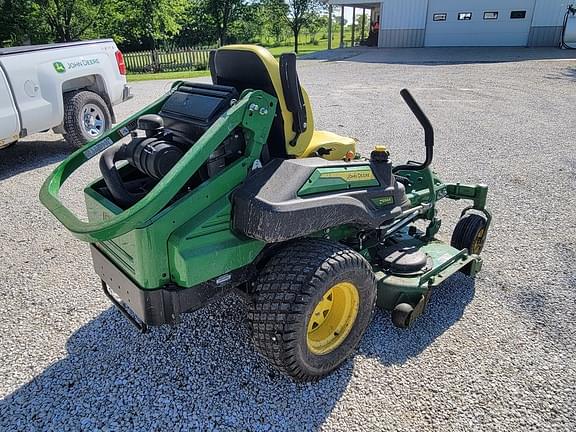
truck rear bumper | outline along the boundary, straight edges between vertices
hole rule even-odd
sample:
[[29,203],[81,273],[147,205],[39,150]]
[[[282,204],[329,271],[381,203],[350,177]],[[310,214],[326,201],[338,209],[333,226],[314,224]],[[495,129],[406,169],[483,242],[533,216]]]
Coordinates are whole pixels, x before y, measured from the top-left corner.
[[110,261],[96,246],[91,245],[91,252],[95,270],[101,279],[106,293],[117,307],[142,331],[146,331],[147,325],[155,326],[165,324],[176,324],[180,322],[181,314],[199,309],[210,301],[219,298],[231,290],[231,285],[221,286],[208,282],[191,288],[183,288],[175,285],[154,289],[143,289],[136,284]]
[[130,86],[126,85],[125,85],[123,90],[122,101],[123,102],[133,98],[132,89]]

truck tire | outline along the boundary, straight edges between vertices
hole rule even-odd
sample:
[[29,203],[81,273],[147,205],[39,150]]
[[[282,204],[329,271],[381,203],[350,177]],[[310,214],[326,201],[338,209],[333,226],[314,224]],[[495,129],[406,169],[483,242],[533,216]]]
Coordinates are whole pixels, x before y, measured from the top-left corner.
[[76,147],[81,147],[88,142],[100,137],[112,126],[111,114],[105,101],[96,93],[89,91],[79,91],[65,94],[64,99],[64,138],[70,144]]
[[355,350],[372,319],[376,300],[376,280],[369,263],[357,252],[341,244],[327,240],[307,239],[288,244],[274,255],[262,270],[257,278],[253,301],[250,306],[248,317],[251,324],[255,347],[275,368],[299,381],[314,381],[332,372]]

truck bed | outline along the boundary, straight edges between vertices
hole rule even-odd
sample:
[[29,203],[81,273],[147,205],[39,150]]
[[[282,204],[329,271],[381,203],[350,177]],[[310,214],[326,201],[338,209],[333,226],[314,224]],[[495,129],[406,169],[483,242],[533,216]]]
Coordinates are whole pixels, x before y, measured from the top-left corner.
[[17,54],[27,53],[52,49],[65,48],[69,47],[87,45],[108,43],[114,41],[111,39],[98,39],[96,40],[89,40],[73,42],[63,43],[57,43],[37,45],[31,45],[14,47],[4,48],[0,48],[0,56],[12,55]]

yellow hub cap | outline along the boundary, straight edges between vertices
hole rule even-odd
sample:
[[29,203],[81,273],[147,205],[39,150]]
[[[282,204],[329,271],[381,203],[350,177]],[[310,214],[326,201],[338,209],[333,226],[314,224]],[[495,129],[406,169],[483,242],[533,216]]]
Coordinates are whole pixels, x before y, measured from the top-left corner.
[[472,243],[470,253],[473,254],[479,254],[484,241],[485,233],[485,228],[481,228],[477,233]]
[[358,291],[355,285],[349,282],[340,282],[329,289],[318,303],[313,311],[308,323],[307,330],[307,345],[309,350],[316,355],[323,355],[331,352],[341,345],[350,332],[355,322],[358,313],[359,303],[359,296]]

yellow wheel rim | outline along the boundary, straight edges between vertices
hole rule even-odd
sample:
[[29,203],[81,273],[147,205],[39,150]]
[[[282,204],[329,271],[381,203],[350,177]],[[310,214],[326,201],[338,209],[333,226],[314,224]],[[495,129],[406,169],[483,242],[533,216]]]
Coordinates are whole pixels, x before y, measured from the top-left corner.
[[330,353],[343,343],[353,327],[357,317],[359,305],[359,296],[358,291],[355,285],[349,282],[340,282],[330,288],[323,296],[316,306],[310,317],[307,328],[307,345],[309,350],[316,355],[324,355]]
[[485,232],[485,228],[481,228],[477,233],[472,243],[470,253],[473,254],[478,254],[482,251],[481,250],[484,240]]

